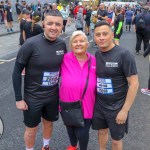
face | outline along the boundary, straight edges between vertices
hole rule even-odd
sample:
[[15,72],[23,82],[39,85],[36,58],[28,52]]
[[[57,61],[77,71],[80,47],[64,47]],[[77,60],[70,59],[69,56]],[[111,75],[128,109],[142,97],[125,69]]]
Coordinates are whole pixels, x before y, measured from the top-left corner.
[[63,26],[63,21],[62,17],[56,16],[45,16],[44,22],[43,23],[44,29],[44,33],[47,39],[50,39],[48,40],[53,41],[57,39],[57,38],[60,34],[62,30]]
[[84,55],[85,54],[88,47],[88,43],[84,36],[83,35],[79,35],[75,37],[72,41],[71,47],[73,52],[74,52],[75,55]]
[[94,33],[94,39],[99,48],[101,48],[102,51],[107,51],[111,49],[114,44],[113,41],[114,35],[110,28],[106,25],[102,25],[104,26],[97,27],[95,28]]
[[99,7],[101,10],[104,9],[105,6],[102,2]]

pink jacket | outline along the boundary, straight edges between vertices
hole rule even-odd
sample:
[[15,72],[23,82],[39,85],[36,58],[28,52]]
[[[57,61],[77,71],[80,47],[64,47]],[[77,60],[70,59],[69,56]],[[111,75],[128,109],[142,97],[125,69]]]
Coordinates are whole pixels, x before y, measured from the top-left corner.
[[[60,88],[59,92],[60,100],[66,102],[73,102],[78,100],[81,99],[83,92],[84,88],[85,88],[88,71],[88,60],[81,69],[80,65],[73,52],[68,52],[70,53],[65,54],[62,65],[61,66],[61,81]],[[91,62],[89,78],[88,86],[85,94],[83,100],[82,104],[82,108],[85,120],[86,119],[90,119],[93,117],[93,113],[95,101],[96,85],[96,60],[94,56],[91,56]],[[89,59],[90,58],[90,54],[88,53],[87,52],[88,58]]]

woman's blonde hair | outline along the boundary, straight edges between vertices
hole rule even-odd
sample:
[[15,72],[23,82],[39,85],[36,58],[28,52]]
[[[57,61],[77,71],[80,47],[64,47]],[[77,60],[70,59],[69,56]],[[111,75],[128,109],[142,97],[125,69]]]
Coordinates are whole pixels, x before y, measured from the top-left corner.
[[89,45],[88,39],[84,32],[80,31],[74,31],[71,36],[70,38],[69,47],[71,48],[72,47],[72,43],[75,37],[81,35],[84,37],[88,45]]

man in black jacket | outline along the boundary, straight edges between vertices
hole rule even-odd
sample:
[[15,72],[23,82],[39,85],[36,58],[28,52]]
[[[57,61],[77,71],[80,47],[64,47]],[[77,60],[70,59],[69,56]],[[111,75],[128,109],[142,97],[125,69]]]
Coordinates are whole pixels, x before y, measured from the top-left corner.
[[[143,40],[144,46],[144,52],[148,46],[150,37],[150,19],[149,6],[145,6],[143,11],[137,15],[135,17],[133,20],[134,27],[136,34],[137,39],[136,44],[136,55],[138,55],[140,50],[141,50],[141,44]],[[138,28],[140,21],[141,23],[143,19],[143,25],[146,27],[142,28]]]

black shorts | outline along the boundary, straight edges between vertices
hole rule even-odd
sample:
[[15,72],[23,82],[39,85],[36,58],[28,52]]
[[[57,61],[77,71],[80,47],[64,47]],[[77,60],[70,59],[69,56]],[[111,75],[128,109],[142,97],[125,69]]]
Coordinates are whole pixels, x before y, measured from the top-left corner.
[[58,97],[53,100],[54,101],[49,102],[45,102],[39,101],[41,102],[37,101],[38,102],[34,101],[31,102],[27,101],[26,102],[28,106],[28,110],[24,111],[23,110],[24,118],[24,124],[28,127],[32,128],[37,126],[41,121],[41,117],[48,121],[57,121],[59,117],[59,112],[58,108],[59,104],[59,99]]
[[95,130],[105,129],[109,128],[111,136],[113,140],[121,140],[124,136],[125,132],[127,135],[128,131],[128,117],[125,123],[120,125],[116,123],[116,117],[119,111],[114,112],[110,111],[106,111],[106,109],[103,109],[103,108],[99,110],[97,115],[95,116],[97,117],[93,117],[92,122],[92,129]]
[[126,25],[131,25],[132,21],[131,19],[126,19]]

